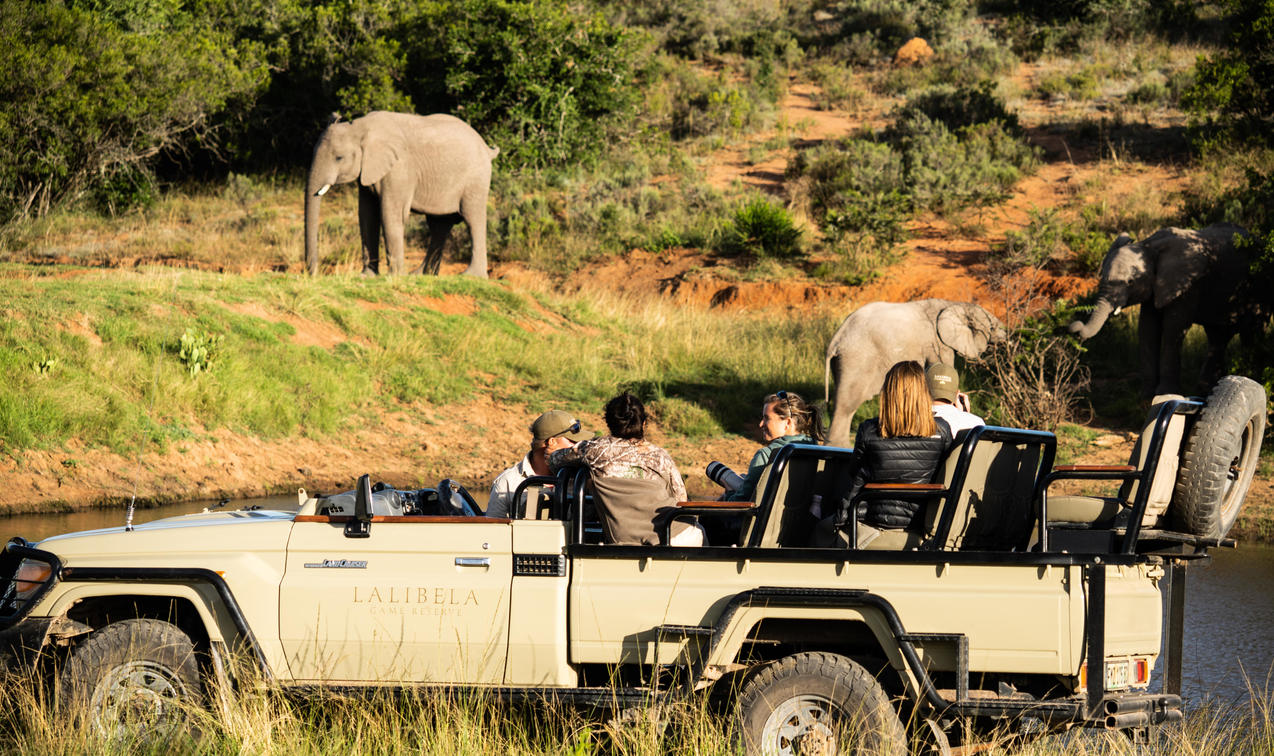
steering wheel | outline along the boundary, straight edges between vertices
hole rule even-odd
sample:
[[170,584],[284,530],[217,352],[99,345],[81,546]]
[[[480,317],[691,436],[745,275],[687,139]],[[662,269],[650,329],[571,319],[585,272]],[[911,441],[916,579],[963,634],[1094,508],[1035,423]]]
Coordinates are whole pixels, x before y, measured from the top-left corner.
[[477,517],[484,516],[471,494],[462,486],[452,479],[443,479],[437,486],[439,499],[442,504],[455,510],[459,510],[463,516]]

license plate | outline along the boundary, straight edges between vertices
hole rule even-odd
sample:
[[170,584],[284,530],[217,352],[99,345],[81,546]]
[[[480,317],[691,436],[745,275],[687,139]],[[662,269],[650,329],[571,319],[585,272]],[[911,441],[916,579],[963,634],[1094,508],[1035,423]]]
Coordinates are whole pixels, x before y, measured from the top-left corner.
[[1131,665],[1126,659],[1114,662],[1107,662],[1105,666],[1105,687],[1107,690],[1123,688],[1127,687],[1131,685]]

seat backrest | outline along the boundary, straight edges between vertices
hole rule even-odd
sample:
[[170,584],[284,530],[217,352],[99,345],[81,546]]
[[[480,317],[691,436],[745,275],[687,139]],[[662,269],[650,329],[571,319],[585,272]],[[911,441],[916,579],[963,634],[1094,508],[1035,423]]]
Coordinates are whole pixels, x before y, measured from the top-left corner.
[[765,481],[775,487],[775,493],[759,545],[763,547],[783,546],[788,547],[808,545],[810,535],[816,522],[810,512],[813,494],[818,488],[818,478],[825,468],[825,460],[808,457],[793,457],[776,478]]
[[981,439],[974,447],[970,457],[964,483],[955,498],[951,528],[940,548],[951,550],[994,550],[1019,548],[1028,542],[1035,519],[1034,496],[1041,466],[1042,449],[1040,444]]
[[[745,530],[741,543],[748,544],[755,527],[764,527],[757,544],[762,547],[801,547],[810,545],[818,519],[810,512],[815,495],[821,497],[822,517],[831,515],[849,488],[856,468],[852,451],[833,447],[818,447],[802,445],[793,445],[779,450],[758,481],[756,500],[762,507],[769,501],[768,511],[762,511]],[[771,475],[775,469],[781,470],[777,475]]]
[[676,507],[677,500],[668,492],[666,483],[660,479],[627,478],[600,476],[593,476],[591,482],[596,494],[596,509],[608,543],[631,545],[656,545],[660,542],[656,530],[655,519],[659,511],[669,507]]
[[[1187,417],[1182,414],[1173,414],[1168,423],[1154,476],[1151,481],[1146,510],[1142,520],[1144,526],[1153,525],[1167,508],[1171,501],[1179,467],[1182,443],[1186,429]],[[1139,470],[1145,469],[1151,438],[1161,412],[1170,412],[1169,401],[1185,399],[1182,395],[1168,394],[1156,396],[1153,400],[1147,420],[1131,453],[1129,463]],[[1138,493],[1139,481],[1131,480],[1121,485],[1118,498],[1131,505]]]

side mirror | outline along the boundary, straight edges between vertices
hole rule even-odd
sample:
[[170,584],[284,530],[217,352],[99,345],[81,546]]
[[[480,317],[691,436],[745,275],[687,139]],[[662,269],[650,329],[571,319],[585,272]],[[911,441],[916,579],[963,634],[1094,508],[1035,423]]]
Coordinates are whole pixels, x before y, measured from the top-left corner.
[[357,481],[355,492],[355,509],[353,517],[346,523],[344,533],[346,538],[366,538],[370,536],[371,510],[371,504],[372,494],[369,474],[363,474]]

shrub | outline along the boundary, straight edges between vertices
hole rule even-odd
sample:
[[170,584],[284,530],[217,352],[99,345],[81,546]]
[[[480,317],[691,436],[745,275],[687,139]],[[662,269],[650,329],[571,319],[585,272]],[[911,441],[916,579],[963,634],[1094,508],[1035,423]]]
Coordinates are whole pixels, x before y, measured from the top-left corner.
[[1002,100],[995,95],[995,82],[984,80],[976,85],[959,87],[948,85],[937,86],[916,94],[895,112],[894,119],[899,122],[908,122],[916,113],[921,113],[931,120],[943,123],[949,130],[954,131],[976,124],[999,122],[1010,132],[1020,134],[1021,130],[1017,116],[1007,110]]
[[501,158],[513,165],[542,166],[596,158],[607,144],[611,123],[630,114],[639,92],[632,84],[639,67],[639,39],[631,32],[596,15],[583,14],[562,5],[524,0],[445,0],[429,4],[405,30],[407,91],[418,107],[427,112],[451,112],[466,120],[503,150]]
[[738,255],[747,254],[760,258],[792,259],[803,255],[802,232],[795,225],[787,210],[758,196],[739,207],[731,220],[722,231],[715,246],[719,253],[727,255]]
[[1182,104],[1193,115],[1192,140],[1199,148],[1219,147],[1232,139],[1274,145],[1274,5],[1266,0],[1226,0],[1225,5],[1229,11],[1230,43],[1196,65],[1194,83],[1182,94]]
[[1036,293],[1029,289],[1018,292],[1007,292],[1010,310],[1007,323],[1020,322],[1005,340],[991,345],[976,364],[994,390],[987,392],[994,404],[988,411],[988,420],[999,425],[1055,431],[1061,423],[1075,421],[1090,383],[1090,372],[1080,359],[1083,348],[1075,337],[1065,332],[1064,325],[1075,318],[1075,310],[1064,300],[1055,302],[1053,308],[1027,318],[1022,317]]
[[0,98],[0,145],[0,223],[20,215],[38,215],[96,185],[100,187],[99,202],[114,210],[149,197],[148,162],[165,150],[191,145],[210,131],[213,116],[237,97],[248,96],[263,82],[265,73],[252,44],[235,49],[229,37],[197,19],[174,11],[165,24],[156,20],[135,29],[108,14],[56,3],[31,3],[0,0]]

